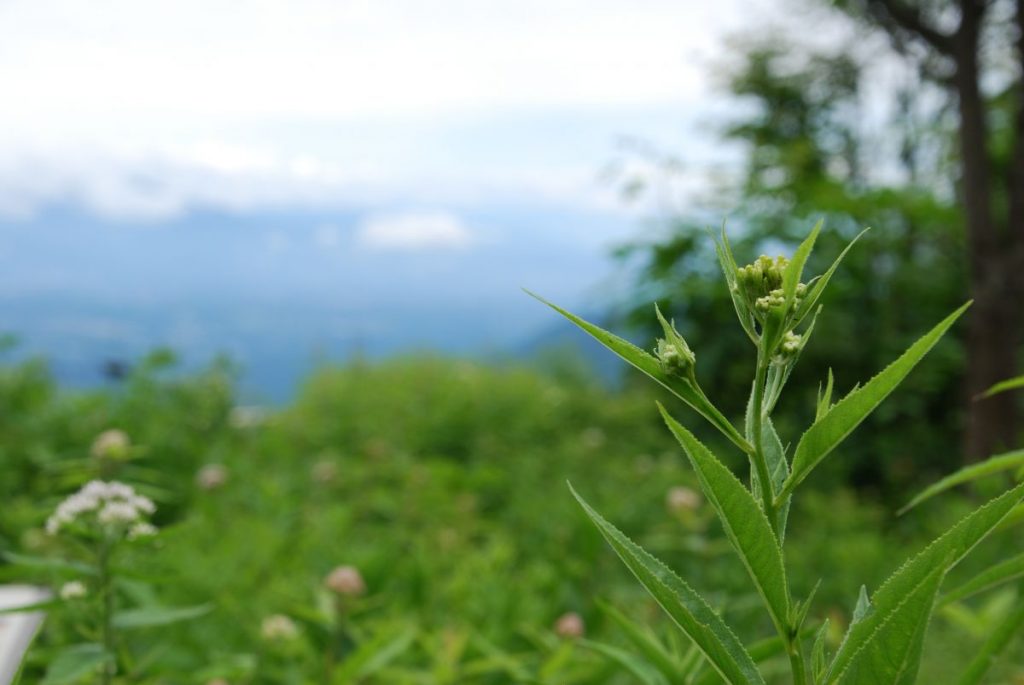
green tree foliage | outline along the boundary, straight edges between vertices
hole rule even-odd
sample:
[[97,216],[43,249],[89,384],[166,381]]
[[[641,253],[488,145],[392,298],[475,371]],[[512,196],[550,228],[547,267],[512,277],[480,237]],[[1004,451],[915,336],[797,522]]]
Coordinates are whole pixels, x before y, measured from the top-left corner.
[[[638,271],[637,287],[626,310],[632,322],[649,321],[647,303],[655,299],[666,313],[687,324],[694,348],[700,347],[702,383],[727,392],[719,404],[726,413],[740,413],[745,399],[738,390],[749,369],[735,362],[746,344],[741,334],[721,335],[730,314],[729,293],[720,287],[707,225],[727,207],[738,208],[728,217],[734,250],[741,262],[783,245],[795,246],[812,218],[823,218],[829,229],[821,234],[817,254],[836,254],[865,227],[872,227],[843,262],[847,278],[830,286],[822,321],[831,334],[817,337],[803,353],[803,363],[794,370],[797,388],[822,384],[837,358],[844,362],[834,381],[841,391],[871,374],[916,339],[916,334],[962,302],[967,286],[963,221],[949,182],[952,130],[941,109],[919,112],[910,97],[903,96],[894,121],[872,139],[862,133],[864,66],[847,52],[796,56],[774,44],[746,47],[743,59],[728,81],[729,91],[743,103],[745,114],[722,129],[723,139],[743,149],[742,173],[735,180],[718,188],[694,216],[671,216],[658,231],[619,250],[619,256]],[[960,462],[957,439],[963,422],[964,393],[957,380],[964,371],[964,339],[950,335],[939,344],[932,366],[908,380],[908,391],[869,419],[871,426],[844,461],[855,484],[877,484],[891,492],[909,479],[949,470]],[[791,409],[806,418],[814,414],[814,397],[808,394]],[[829,265],[812,254],[807,270],[820,273]]]

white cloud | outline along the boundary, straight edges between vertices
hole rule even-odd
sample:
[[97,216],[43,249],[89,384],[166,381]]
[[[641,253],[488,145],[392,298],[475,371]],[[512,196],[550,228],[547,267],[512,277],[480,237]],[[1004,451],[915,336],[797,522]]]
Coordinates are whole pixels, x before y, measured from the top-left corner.
[[356,230],[356,240],[359,245],[373,249],[396,250],[448,249],[459,249],[467,247],[474,242],[474,237],[457,216],[442,212],[418,212],[372,216],[363,221]]
[[[521,153],[529,162],[516,167],[498,151],[526,127],[519,114],[605,111],[608,141],[622,131],[614,113],[658,108],[688,113],[684,103],[705,102],[708,89],[706,57],[719,51],[722,33],[751,19],[751,6],[772,7],[778,0],[720,0],[714,4],[667,0],[431,0],[263,0],[246,4],[231,0],[8,0],[0,4],[0,91],[7,106],[0,108],[0,213],[29,214],[41,204],[71,201],[106,216],[161,219],[200,205],[230,209],[336,203],[355,197],[364,205],[397,198],[406,201],[533,193],[544,202],[553,195],[577,205],[592,203],[593,158],[566,161],[565,155],[588,148],[598,159],[607,152],[551,132]],[[456,146],[469,136],[472,149]]]

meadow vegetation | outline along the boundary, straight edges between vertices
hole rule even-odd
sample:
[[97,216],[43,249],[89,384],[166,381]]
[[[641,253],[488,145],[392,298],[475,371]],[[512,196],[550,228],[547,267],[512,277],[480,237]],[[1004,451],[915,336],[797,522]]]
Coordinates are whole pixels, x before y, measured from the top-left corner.
[[[125,380],[106,389],[73,393],[60,390],[41,359],[7,363],[0,374],[3,517],[0,523],[3,580],[41,584],[53,590],[46,621],[23,666],[21,683],[303,684],[308,683],[662,683],[661,674],[636,657],[637,641],[655,640],[674,663],[699,661],[688,641],[620,565],[566,489],[567,479],[605,516],[698,589],[748,645],[767,634],[772,626],[680,447],[659,416],[654,401],[681,410],[668,392],[632,384],[609,390],[571,362],[551,370],[426,357],[318,368],[289,406],[267,412],[235,407],[234,370],[221,362],[193,375],[176,372],[172,356],[160,351],[138,365]],[[909,552],[922,547],[986,498],[976,493],[959,493],[926,503],[901,518],[875,495],[832,486],[796,498],[786,536],[786,563],[793,595],[805,598],[820,581],[806,629],[829,623],[822,640],[834,652],[849,622],[862,584],[875,589]],[[1016,591],[1010,585],[943,607],[932,624],[920,682],[944,682],[941,675],[964,663],[1015,605]],[[157,528],[155,535],[131,536],[128,528],[102,529],[100,508],[81,515],[93,532],[47,534],[47,522],[62,501],[94,481],[127,483],[156,510],[139,514]],[[965,578],[1005,557],[1016,533],[999,530],[953,574]],[[758,664],[768,682],[788,682],[788,659],[770,643]],[[1018,637],[989,675],[998,683],[1021,677]],[[109,556],[106,590],[97,575],[95,547],[112,529],[118,537]],[[719,454],[729,454],[729,441],[695,424],[697,436]],[[713,669],[705,667],[694,682],[715,682]],[[836,387],[855,383],[837,370]]]

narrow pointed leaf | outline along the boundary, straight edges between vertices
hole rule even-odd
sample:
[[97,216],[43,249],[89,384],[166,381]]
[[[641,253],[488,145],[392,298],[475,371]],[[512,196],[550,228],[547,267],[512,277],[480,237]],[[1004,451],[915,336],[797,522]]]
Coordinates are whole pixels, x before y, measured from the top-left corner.
[[1024,388],[1024,375],[1002,381],[994,385],[983,393],[983,397],[990,397],[996,394],[1016,389]]
[[665,374],[657,358],[626,340],[615,335],[565,310],[535,294],[527,291],[531,296],[550,307],[586,332],[625,361],[644,373],[667,389],[703,416],[741,449],[746,452],[752,451],[751,447],[728,419],[715,408],[699,389],[686,380]]
[[1019,596],[1013,609],[991,632],[976,654],[959,680],[957,685],[978,685],[995,662],[1000,654],[1024,626],[1024,597]]
[[991,474],[1024,466],[1024,449],[994,456],[982,462],[967,466],[929,486],[899,510],[898,514],[902,514],[924,501],[956,486]]
[[791,474],[781,494],[788,494],[807,477],[811,470],[856,428],[898,385],[968,307],[969,302],[951,314],[915,343],[902,355],[864,385],[850,393],[832,407],[821,419],[816,421],[803,435],[797,445],[794,455]]
[[579,640],[580,645],[601,655],[633,676],[642,685],[669,685],[669,681],[652,665],[639,656],[618,647],[591,640]]
[[[749,646],[748,651],[752,659],[757,663],[763,663],[773,658],[786,654],[786,644],[780,637],[775,636],[754,642]],[[692,681],[692,685],[719,685],[720,679],[715,671],[708,671],[698,676]]]
[[851,625],[830,667],[827,682],[832,683],[846,670],[855,655],[870,642],[875,631],[893,616],[907,597],[921,586],[932,573],[938,571],[946,572],[957,563],[977,544],[993,530],[1000,522],[1024,497],[1024,483],[998,497],[971,513],[933,542],[923,551],[907,562],[888,579],[871,598],[871,610],[859,621]]
[[816,411],[815,421],[819,420],[832,408],[831,400],[834,384],[834,378],[831,368],[829,368],[827,381],[823,391],[819,386],[819,394]]
[[616,623],[633,645],[651,665],[655,668],[671,683],[683,682],[686,674],[672,654],[647,630],[634,622],[615,608],[603,602],[598,602],[599,608]]
[[783,275],[783,291],[786,303],[786,311],[788,312],[795,298],[796,290],[801,278],[805,264],[812,251],[813,247],[823,225],[823,220],[819,220],[808,236],[795,251]]
[[697,474],[704,493],[717,512],[727,535],[763,599],[776,626],[784,633],[789,627],[790,605],[781,550],[767,517],[750,492],[695,436],[671,417],[659,403],[659,408],[666,423],[682,446]]
[[913,683],[918,669],[924,637],[934,605],[936,594],[944,576],[944,569],[940,567],[933,570],[920,581],[889,614],[886,620],[877,627],[863,646],[854,654],[836,682],[846,685],[877,685],[881,683],[900,684]]
[[723,226],[721,234],[721,240],[715,239],[716,252],[736,312],[742,327],[755,346],[758,340],[752,315],[736,284],[736,278],[738,267],[732,252]]
[[992,589],[1007,582],[1024,577],[1024,552],[993,566],[976,575],[967,581],[944,594],[939,602],[943,605],[962,600],[985,591]]
[[870,599],[865,585],[861,585],[857,602],[852,617],[852,623],[855,624],[861,621],[869,612],[871,608]]
[[808,287],[808,292],[798,308],[794,318],[794,326],[799,324],[816,306],[829,282],[832,276],[847,253],[860,238],[870,229],[866,228],[855,237],[840,254],[826,272],[816,279]]
[[570,485],[573,495],[616,553],[634,575],[683,632],[696,644],[708,661],[727,683],[763,685],[764,681],[752,659],[733,632],[722,619],[696,592],[665,565],[633,542],[596,512]]
[[829,620],[827,617],[821,625],[816,634],[811,654],[812,682],[818,682],[824,674],[827,663],[826,639],[828,634]]

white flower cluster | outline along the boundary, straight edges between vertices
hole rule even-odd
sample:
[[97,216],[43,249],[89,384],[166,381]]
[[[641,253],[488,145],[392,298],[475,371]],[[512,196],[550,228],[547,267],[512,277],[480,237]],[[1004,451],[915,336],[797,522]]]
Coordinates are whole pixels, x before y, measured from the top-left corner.
[[97,522],[108,529],[126,530],[130,539],[152,535],[156,532],[155,527],[143,520],[145,516],[153,514],[157,508],[151,500],[136,493],[131,486],[118,482],[107,482],[95,480],[85,485],[76,493],[70,496],[61,503],[47,521],[46,529],[49,534],[54,535],[62,529],[83,517],[94,515]]

